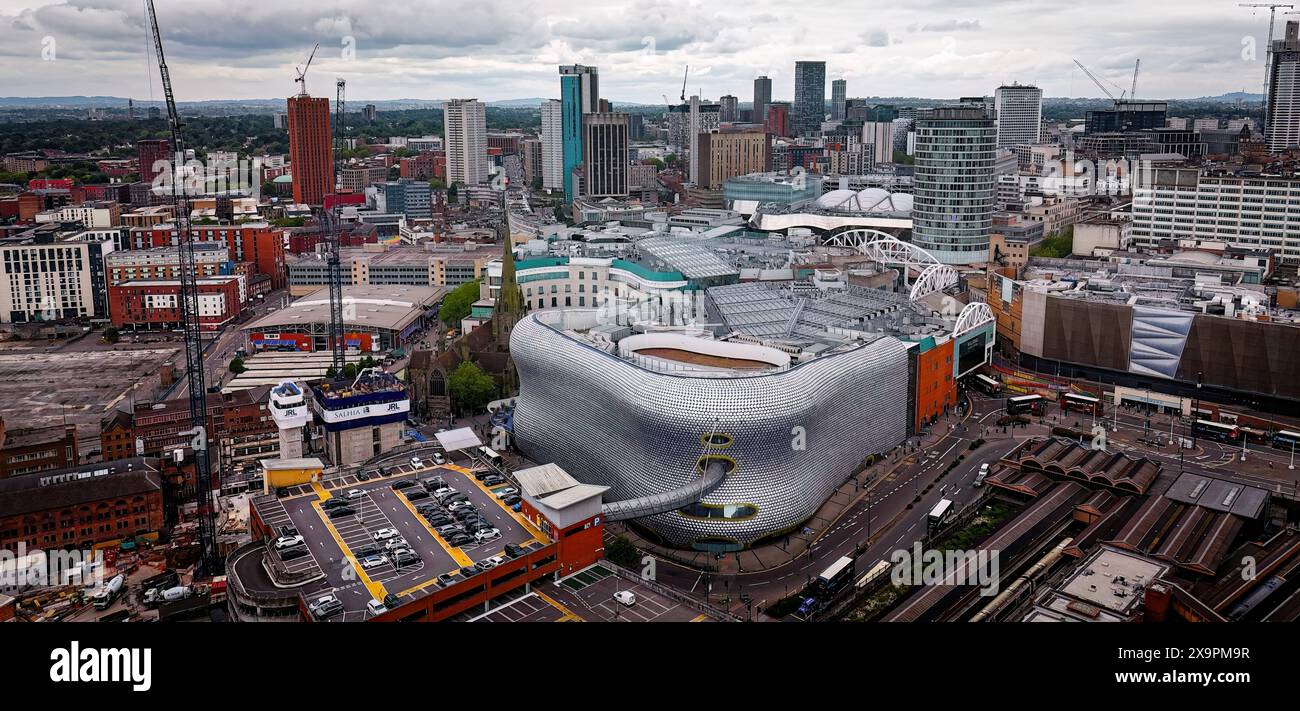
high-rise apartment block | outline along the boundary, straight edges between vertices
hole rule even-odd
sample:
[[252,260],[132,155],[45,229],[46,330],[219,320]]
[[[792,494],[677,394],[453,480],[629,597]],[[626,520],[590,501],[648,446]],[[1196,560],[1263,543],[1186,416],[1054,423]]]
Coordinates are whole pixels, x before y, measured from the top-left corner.
[[817,133],[825,117],[825,85],[826,63],[822,61],[798,61],[795,66],[795,78],[793,110],[791,120],[791,128],[796,136],[803,136]]
[[485,105],[476,99],[450,99],[444,107],[444,127],[447,162],[448,184],[459,183],[470,186],[482,184],[488,181]]
[[997,132],[997,147],[1002,148],[1011,148],[1018,145],[1033,145],[1041,142],[1042,91],[1039,87],[1014,84],[997,88],[994,97]]
[[563,179],[566,203],[571,202],[579,193],[577,172],[583,157],[582,135],[583,131],[583,115],[600,112],[598,69],[593,66],[567,65],[559,67],[561,83],[563,153]]
[[334,169],[329,99],[313,97],[304,94],[287,99],[290,165],[294,202],[309,205],[323,205],[325,196],[334,192]]
[[916,120],[913,219],[913,242],[931,253],[942,262],[953,264],[972,264],[987,260],[990,229],[994,207],[994,166],[996,158],[996,131],[993,121],[982,108],[943,108],[920,112]]

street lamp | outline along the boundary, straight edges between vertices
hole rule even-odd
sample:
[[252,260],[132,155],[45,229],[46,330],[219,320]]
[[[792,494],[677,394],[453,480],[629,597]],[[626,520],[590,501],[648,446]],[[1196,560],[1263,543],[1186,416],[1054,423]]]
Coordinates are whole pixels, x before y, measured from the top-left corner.
[[1289,468],[1291,470],[1295,470],[1295,447],[1296,443],[1294,439],[1292,442],[1291,453]]

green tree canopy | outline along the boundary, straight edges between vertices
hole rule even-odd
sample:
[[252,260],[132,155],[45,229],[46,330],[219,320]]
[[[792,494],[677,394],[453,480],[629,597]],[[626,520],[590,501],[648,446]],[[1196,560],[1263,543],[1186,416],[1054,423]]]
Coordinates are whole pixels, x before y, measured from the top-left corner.
[[439,311],[439,317],[448,327],[456,327],[471,311],[471,306],[479,297],[479,282],[468,282],[457,287],[445,297]]
[[229,371],[237,375],[246,372],[247,368],[244,363],[243,359],[239,357],[235,357],[229,364]]
[[474,363],[467,361],[461,363],[451,374],[448,379],[448,389],[455,405],[460,412],[477,413],[492,399],[496,391],[496,384],[493,378],[484,372]]

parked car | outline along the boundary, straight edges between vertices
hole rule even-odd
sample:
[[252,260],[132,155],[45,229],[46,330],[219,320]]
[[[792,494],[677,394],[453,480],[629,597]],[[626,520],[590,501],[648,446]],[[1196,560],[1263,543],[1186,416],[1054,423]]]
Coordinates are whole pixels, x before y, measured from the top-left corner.
[[419,556],[410,548],[396,550],[393,554],[393,560],[396,566],[412,565],[421,561]]
[[452,574],[448,573],[444,573],[437,576],[437,580],[441,585],[446,586],[456,581],[456,576]]
[[372,598],[367,604],[367,613],[372,616],[381,614],[387,610],[382,601]]
[[357,479],[360,481],[368,481],[371,479],[371,475],[365,472],[361,472],[357,474]]
[[388,562],[387,556],[381,554],[369,556],[360,560],[359,562],[363,569],[372,569]]
[[464,533],[456,533],[448,539],[448,543],[453,546],[459,547],[473,543],[475,539]]
[[384,548],[390,551],[401,548],[409,547],[407,542],[401,537],[388,539],[384,544]]
[[282,498],[289,496],[290,494],[289,490],[285,487],[277,487],[275,491],[277,497]]
[[416,490],[405,493],[408,500],[417,500],[429,498],[429,494],[423,490]]
[[309,604],[309,612],[317,619],[326,619],[342,612],[343,612],[343,605],[334,594],[329,594],[318,598]]
[[416,485],[415,481],[408,479],[394,480],[390,485],[391,488],[395,490],[411,487]]
[[373,555],[380,554],[382,549],[375,545],[371,544],[367,544],[352,550],[352,553],[355,558],[359,559]]
[[449,511],[455,512],[463,508],[473,506],[467,500],[457,500],[449,503],[447,507]]
[[371,535],[375,541],[382,541],[394,538],[400,537],[399,532],[395,529],[390,527],[377,530]]
[[510,496],[519,494],[518,489],[511,487],[506,487],[493,492],[498,499],[504,499]]
[[515,544],[507,544],[504,549],[506,555],[512,558],[517,558],[526,554],[526,550]]
[[286,561],[295,559],[309,554],[305,546],[299,546],[279,551],[278,555],[282,561]]
[[346,493],[346,497],[349,499],[356,499],[361,497],[365,495],[365,491],[358,489],[349,489]]
[[321,504],[321,509],[328,511],[331,509],[348,505],[348,500],[336,497],[327,500]]
[[286,535],[279,538],[274,542],[274,548],[278,551],[282,551],[286,549],[295,547],[303,544],[304,538],[300,535],[294,535],[290,536]]
[[502,501],[508,506],[513,507],[521,502],[521,498],[517,495],[511,495]]
[[446,463],[446,458],[443,454],[438,452],[433,452],[432,459],[435,464],[441,465]]
[[475,537],[480,542],[493,539],[500,536],[499,530],[495,528],[485,528],[487,529],[482,529],[476,532]]
[[343,516],[355,514],[355,510],[347,506],[340,506],[330,509],[328,513],[329,518],[333,519],[343,517]]
[[410,462],[413,467],[417,469],[423,468],[424,464],[420,458],[417,456],[411,458]]

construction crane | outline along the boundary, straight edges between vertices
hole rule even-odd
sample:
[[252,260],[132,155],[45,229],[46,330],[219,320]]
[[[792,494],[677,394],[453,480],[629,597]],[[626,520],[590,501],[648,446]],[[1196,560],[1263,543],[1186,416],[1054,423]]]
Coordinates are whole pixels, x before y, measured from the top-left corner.
[[686,65],[683,82],[680,101],[684,103],[686,100],[686,90],[687,82],[689,74],[689,65]]
[[1267,136],[1268,127],[1267,104],[1271,79],[1271,51],[1275,21],[1276,8],[1285,8],[1294,10],[1295,6],[1291,4],[1263,3],[1239,3],[1239,7],[1249,8],[1253,10],[1261,8],[1268,8],[1270,12],[1269,32],[1266,46],[1265,71],[1263,85],[1263,104],[1265,108],[1263,120],[1264,132]]
[[[1100,79],[1089,70],[1089,69],[1075,58],[1074,62],[1107,97],[1117,104],[1124,99],[1124,93],[1121,88],[1121,96],[1117,99],[1111,91],[1107,89]],[[1119,87],[1108,81],[1113,86]]]
[[174,220],[180,257],[181,313],[184,333],[190,417],[192,428],[184,433],[190,435],[195,462],[196,498],[200,545],[199,569],[207,576],[220,575],[224,569],[224,562],[217,547],[215,517],[212,502],[212,486],[211,463],[208,452],[206,388],[199,317],[197,274],[194,242],[195,236],[191,231],[189,202],[182,182],[175,174],[175,167],[181,163],[186,151],[182,138],[182,126],[175,103],[153,0],[145,0],[165,100],[173,160],[171,187],[175,210]]
[[1132,102],[1136,100],[1136,92],[1137,82],[1140,65],[1140,58],[1135,60],[1135,63],[1132,82],[1129,92],[1129,98]]
[[306,74],[314,57],[315,52],[319,47],[319,43],[317,43],[310,54],[305,66],[301,68],[295,68],[297,75],[294,81],[300,85],[299,96],[307,96],[305,80]]
[[[342,377],[346,363],[343,321],[343,308],[341,254],[341,227],[338,215],[333,210],[327,209],[323,212],[328,230],[328,252],[327,264],[329,272],[330,306],[330,335],[332,358],[332,364],[338,376]],[[336,118],[334,124],[335,147],[334,164],[335,183],[334,192],[336,192],[346,128],[345,93],[346,81],[341,77],[336,79]]]

